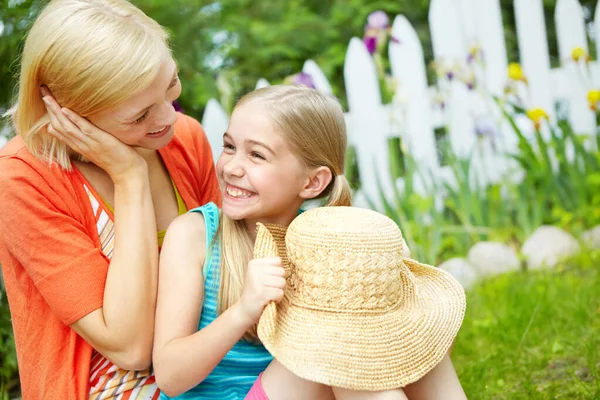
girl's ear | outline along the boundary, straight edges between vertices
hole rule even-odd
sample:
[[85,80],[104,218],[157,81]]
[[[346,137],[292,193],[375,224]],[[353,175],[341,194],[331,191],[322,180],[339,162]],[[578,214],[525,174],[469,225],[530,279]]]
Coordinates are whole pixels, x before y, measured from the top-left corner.
[[300,197],[307,200],[315,198],[321,194],[325,190],[332,180],[333,176],[331,171],[328,167],[324,166],[320,166],[310,171],[308,178],[308,182],[300,193]]

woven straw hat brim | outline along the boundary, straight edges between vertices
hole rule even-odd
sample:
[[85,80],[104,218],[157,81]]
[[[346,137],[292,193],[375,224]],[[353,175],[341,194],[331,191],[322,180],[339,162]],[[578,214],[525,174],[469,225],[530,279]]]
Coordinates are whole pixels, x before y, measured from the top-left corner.
[[[414,275],[414,281],[417,291],[408,301],[382,314],[332,312],[293,306],[287,296],[277,304],[272,303],[267,306],[258,324],[258,335],[264,345],[275,358],[291,371],[302,378],[328,385],[357,390],[377,391],[403,387],[420,379],[435,367],[448,351],[462,323],[466,306],[464,291],[459,283],[446,272],[410,259],[403,259],[406,265]],[[402,279],[407,279],[403,273]]]

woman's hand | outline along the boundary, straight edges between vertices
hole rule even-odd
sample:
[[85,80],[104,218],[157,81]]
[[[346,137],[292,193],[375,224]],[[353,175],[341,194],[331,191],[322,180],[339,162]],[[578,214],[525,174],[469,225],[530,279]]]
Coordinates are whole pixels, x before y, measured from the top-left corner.
[[87,159],[108,173],[112,180],[116,183],[126,178],[129,174],[147,170],[147,165],[145,161],[132,147],[125,144],[111,134],[100,129],[86,119],[72,111],[65,108],[61,108],[46,87],[42,87],[40,91],[43,97],[50,120],[47,130],[50,134]]
[[272,301],[278,301],[282,299],[286,282],[285,277],[285,272],[280,258],[261,258],[259,259],[254,259],[249,262],[245,278],[244,287],[240,300],[240,306],[245,315],[251,323],[255,323],[259,320],[265,306]]

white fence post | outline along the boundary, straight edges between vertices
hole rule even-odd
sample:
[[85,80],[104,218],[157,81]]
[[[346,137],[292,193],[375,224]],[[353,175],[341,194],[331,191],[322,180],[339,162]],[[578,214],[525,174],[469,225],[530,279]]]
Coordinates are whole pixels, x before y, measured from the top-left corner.
[[312,60],[306,60],[303,66],[303,72],[309,74],[312,78],[316,88],[318,90],[322,93],[330,95],[333,94],[332,88],[324,74],[318,64]]
[[362,189],[365,193],[376,205],[380,206],[378,180],[381,182],[383,194],[391,195],[391,178],[387,143],[389,124],[381,103],[381,94],[374,63],[363,42],[357,38],[352,38],[349,44],[344,66],[344,73],[348,105],[351,116],[352,126],[348,126],[349,139],[356,149]]
[[[432,0],[430,4],[429,19],[433,49],[435,60],[450,65],[460,65],[466,59],[468,52],[464,28],[466,23],[460,16],[455,2],[451,0]],[[449,137],[454,153],[461,157],[468,156],[474,147],[476,139],[474,132],[473,116],[471,114],[471,98],[465,85],[457,81],[456,76],[451,83],[450,97],[447,102],[447,122],[449,130]]]
[[[449,0],[451,1],[445,0],[447,2],[446,7],[451,5],[455,8],[459,23],[457,27],[461,30],[461,35],[464,40],[464,45],[467,46],[473,43],[477,37],[477,20],[478,16],[476,15],[477,7],[477,2],[484,1],[486,0]],[[465,47],[465,51],[462,53],[466,54],[467,47]],[[430,10],[432,6],[430,3]]]
[[556,6],[554,15],[556,24],[559,55],[562,64],[566,63],[570,60],[572,50],[576,47],[581,47],[587,51],[588,49],[583,16],[583,11],[578,0],[558,0]]
[[568,101],[569,114],[574,130],[579,133],[594,133],[595,123],[594,115],[587,106],[587,91],[593,87],[585,66],[586,60],[581,60],[576,64],[571,58],[571,52],[578,47],[583,48],[587,54],[588,46],[582,7],[577,0],[558,0],[555,11],[555,18],[560,59],[563,67],[556,75],[560,80],[555,95],[558,99],[562,98]]
[[591,63],[593,89],[600,89],[600,64],[598,61],[600,58],[600,2],[598,2],[594,14],[593,31],[596,49],[596,61]]
[[[400,133],[401,138],[414,159],[420,167],[437,173],[439,162],[432,122],[432,107],[430,102],[423,49],[418,36],[410,22],[402,15],[397,15],[392,26],[392,36],[398,39],[398,43],[391,42],[388,50],[393,77],[398,81],[398,89],[400,96],[406,99],[406,104],[392,105],[392,111],[399,119],[398,113],[403,112],[398,107],[404,107],[406,119],[404,120],[403,129]],[[423,192],[424,188],[415,188]]]
[[600,2],[598,2],[595,9],[594,14],[594,29],[597,61],[599,58],[600,60]]
[[257,82],[255,89],[260,89],[265,87],[270,86],[270,84],[266,79],[262,78],[260,78]]
[[552,101],[552,94],[550,78],[550,63],[543,6],[542,0],[514,0],[514,5],[520,60],[524,73],[528,79],[530,102],[529,107],[541,107],[552,117],[554,113],[554,105]]
[[485,88],[474,101],[475,111],[478,113],[475,124],[488,124],[494,127],[502,137],[491,138],[487,137],[480,138],[475,156],[479,158],[475,165],[479,164],[484,168],[484,172],[479,177],[484,184],[488,180],[494,182],[499,181],[509,165],[505,156],[493,148],[491,141],[495,142],[496,148],[505,151],[510,150],[510,141],[506,139],[510,132],[502,131],[502,123],[504,119],[501,112],[496,106],[490,96],[501,96],[504,91],[504,87],[507,81],[507,58],[501,11],[499,0],[479,0],[474,2],[476,34],[475,45],[481,46],[484,69],[482,78]]
[[476,29],[477,35],[476,40],[482,47],[486,70],[485,75],[486,86],[493,95],[502,95],[506,80],[507,58],[501,11],[499,3],[499,0],[479,0],[475,3],[476,17]]
[[10,134],[10,129],[8,124],[4,126],[0,125],[0,148],[4,147],[8,142],[8,138]]
[[229,121],[229,117],[223,108],[217,100],[211,98],[208,102],[203,115],[202,124],[212,149],[213,158],[215,162],[220,155],[222,149],[223,135],[227,129]]

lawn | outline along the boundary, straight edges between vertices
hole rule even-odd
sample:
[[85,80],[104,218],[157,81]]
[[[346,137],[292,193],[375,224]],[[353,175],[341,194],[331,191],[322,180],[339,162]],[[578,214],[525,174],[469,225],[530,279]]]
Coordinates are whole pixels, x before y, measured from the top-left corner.
[[[467,293],[467,314],[452,354],[453,361],[469,399],[600,399],[600,252],[592,252],[571,260],[553,270],[520,272],[502,275],[483,282]],[[5,365],[6,369],[14,370],[13,361]],[[10,326],[6,317],[7,333]]]
[[600,399],[600,252],[586,252],[575,259],[569,260],[555,270],[525,271],[502,275],[485,281],[467,293],[467,313],[452,355],[453,361],[469,399]]

